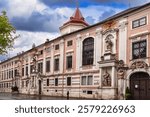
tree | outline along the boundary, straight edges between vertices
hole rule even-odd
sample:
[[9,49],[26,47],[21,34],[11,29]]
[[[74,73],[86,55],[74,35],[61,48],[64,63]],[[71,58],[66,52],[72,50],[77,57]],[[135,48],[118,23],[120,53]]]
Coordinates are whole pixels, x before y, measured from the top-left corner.
[[16,31],[15,29],[9,21],[8,16],[7,18],[6,13],[4,10],[0,15],[0,54],[6,54],[8,50],[13,48],[14,41],[17,37],[15,33],[17,33],[14,31]]

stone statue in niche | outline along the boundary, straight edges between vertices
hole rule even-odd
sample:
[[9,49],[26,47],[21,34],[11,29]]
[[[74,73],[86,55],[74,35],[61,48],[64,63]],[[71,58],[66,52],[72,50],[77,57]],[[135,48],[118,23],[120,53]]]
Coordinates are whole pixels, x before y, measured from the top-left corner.
[[111,86],[111,77],[109,73],[107,71],[107,69],[103,76],[103,80],[102,85],[105,86]]
[[106,46],[106,51],[108,51],[112,52],[112,48],[113,44],[111,40],[113,37],[112,35],[108,35],[105,42]]

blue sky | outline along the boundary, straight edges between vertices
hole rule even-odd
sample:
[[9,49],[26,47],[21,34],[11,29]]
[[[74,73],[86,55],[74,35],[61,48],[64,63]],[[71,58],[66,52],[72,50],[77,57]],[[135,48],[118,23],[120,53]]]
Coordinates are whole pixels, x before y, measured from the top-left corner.
[[14,45],[14,49],[7,54],[9,55],[1,56],[0,54],[0,60],[3,60],[4,58],[11,57],[15,55],[19,52],[25,51],[31,49],[33,42],[37,45],[42,44],[47,38],[52,39],[58,36],[59,36],[59,28],[62,24],[68,20],[68,18],[72,15],[75,10],[77,3],[81,11],[87,22],[91,25],[101,21],[108,17],[109,17],[130,7],[131,7],[144,4],[148,2],[150,2],[150,0],[77,0],[64,0],[0,0],[0,11],[4,10],[6,11],[11,23],[13,24],[17,31],[17,34],[20,34],[20,37],[15,41]]

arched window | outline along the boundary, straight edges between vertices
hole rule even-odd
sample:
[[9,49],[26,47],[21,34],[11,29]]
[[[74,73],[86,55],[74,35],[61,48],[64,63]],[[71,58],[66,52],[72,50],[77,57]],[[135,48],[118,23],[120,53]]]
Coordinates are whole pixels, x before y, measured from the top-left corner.
[[82,65],[92,65],[93,64],[94,52],[94,39],[91,37],[88,38],[83,41],[83,46],[82,59]]

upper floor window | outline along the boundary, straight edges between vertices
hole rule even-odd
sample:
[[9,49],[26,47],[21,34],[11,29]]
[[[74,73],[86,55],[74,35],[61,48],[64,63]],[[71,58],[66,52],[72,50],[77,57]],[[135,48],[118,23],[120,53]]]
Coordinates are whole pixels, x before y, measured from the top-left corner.
[[67,46],[72,46],[72,40],[68,41],[67,42]]
[[24,68],[22,68],[22,76],[24,76]]
[[54,61],[54,71],[58,71],[59,69],[59,58],[56,58]]
[[55,50],[59,50],[59,44],[58,44],[56,45],[55,46]]
[[146,40],[141,41],[132,43],[132,58],[135,59],[146,57],[146,47],[147,49],[146,44],[147,46]]
[[92,65],[93,64],[94,52],[94,39],[91,37],[86,39],[83,41],[83,46],[82,59],[82,65]]
[[43,73],[43,63],[41,62],[42,63],[38,63],[38,72]]
[[146,25],[147,19],[146,21],[146,17],[142,17],[142,18],[132,21],[132,27],[133,29],[141,26]]
[[50,72],[50,60],[47,60],[46,63],[46,72]]
[[28,64],[26,67],[26,75],[28,75]]
[[43,54],[43,50],[40,50],[39,53],[39,55],[42,55]]
[[71,69],[72,67],[72,56],[67,56],[66,67],[67,69]]

